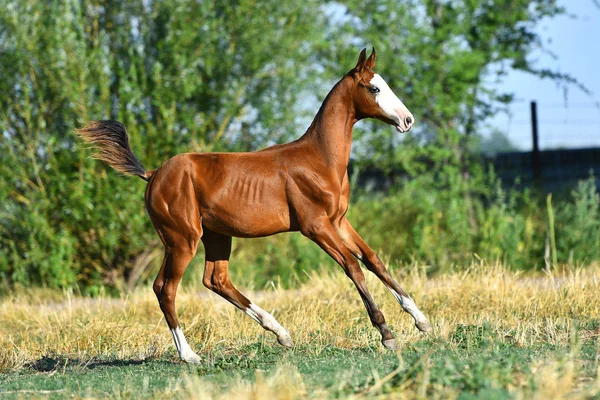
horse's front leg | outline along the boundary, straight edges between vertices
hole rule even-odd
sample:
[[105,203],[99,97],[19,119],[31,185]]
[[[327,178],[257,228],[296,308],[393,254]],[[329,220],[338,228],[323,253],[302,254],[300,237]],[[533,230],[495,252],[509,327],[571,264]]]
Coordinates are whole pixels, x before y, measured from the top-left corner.
[[355,285],[359,293],[369,315],[371,322],[379,331],[382,337],[381,341],[386,348],[396,350],[396,342],[392,333],[389,329],[382,313],[378,308],[367,288],[364,275],[357,260],[353,256],[326,217],[322,217],[311,224],[311,226],[301,232],[316,243],[332,257],[344,270],[346,274],[352,281]]
[[416,327],[423,332],[430,332],[432,327],[429,321],[416,305],[414,301],[399,285],[390,275],[383,263],[376,254],[353,228],[346,218],[342,223],[340,235],[348,250],[364,263],[366,267],[378,277],[390,291],[401,305],[404,310],[414,318]]

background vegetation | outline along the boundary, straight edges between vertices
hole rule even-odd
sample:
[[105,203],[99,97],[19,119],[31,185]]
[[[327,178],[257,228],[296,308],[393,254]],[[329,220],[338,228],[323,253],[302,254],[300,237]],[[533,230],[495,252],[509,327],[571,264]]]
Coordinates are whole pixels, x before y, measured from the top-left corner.
[[[337,2],[274,0],[199,1],[195,0],[4,0],[0,6],[0,371],[0,397],[106,397],[255,398],[597,398],[600,394],[599,340],[600,334],[600,196],[592,178],[570,192],[547,197],[534,191],[514,191],[511,182],[501,182],[478,158],[478,150],[512,148],[497,134],[484,141],[478,135],[489,119],[513,99],[501,90],[503,77],[511,68],[553,80],[567,88],[587,90],[571,76],[550,71],[532,61],[535,51],[548,51],[537,32],[540,21],[567,13],[555,0],[346,0]],[[401,137],[379,121],[364,121],[355,126],[354,172],[375,166],[391,173],[404,171],[387,193],[373,193],[354,184],[349,217],[433,323],[433,333],[423,337],[393,298],[370,273],[365,279],[399,341],[399,353],[385,352],[351,283],[317,246],[298,234],[234,241],[232,280],[288,328],[297,346],[286,351],[249,318],[201,287],[202,254],[194,260],[178,297],[179,316],[190,343],[203,360],[198,366],[181,366],[154,295],[147,285],[155,276],[163,251],[143,207],[144,181],[122,177],[90,156],[71,131],[91,119],[113,118],[126,123],[134,150],[147,168],[155,168],[177,153],[188,151],[247,151],[300,137],[332,84],[354,65],[361,47],[377,47],[377,68],[416,116],[416,129]],[[523,274],[524,270],[543,270],[544,274]]]
[[[89,0],[31,1],[7,0],[0,7],[0,168],[0,278],[6,287],[31,284],[52,287],[77,287],[86,293],[99,293],[105,288],[130,289],[153,278],[160,258],[159,243],[143,207],[144,181],[122,177],[93,160],[71,132],[89,119],[116,118],[127,125],[134,150],[148,168],[154,168],[177,153],[187,151],[250,150],[300,137],[331,85],[354,65],[359,48],[375,45],[378,52],[377,68],[417,117],[418,127],[409,136],[397,136],[384,124],[367,120],[356,127],[353,157],[359,169],[373,165],[389,170],[401,168],[409,174],[385,195],[355,190],[350,217],[364,237],[389,260],[427,265],[430,271],[461,269],[475,257],[502,261],[514,269],[543,268],[552,263],[598,261],[600,248],[600,198],[591,181],[552,203],[552,209],[537,194],[512,192],[479,164],[473,150],[479,128],[512,99],[498,84],[509,69],[517,69],[586,90],[570,76],[549,71],[531,61],[533,50],[546,50],[535,28],[541,20],[566,13],[554,0],[413,0],[409,1],[373,0],[330,2],[281,0],[220,2],[199,1]],[[297,286],[312,268],[336,268],[317,247],[298,235],[282,235],[276,238],[234,241],[234,278],[257,288],[279,278],[284,286]],[[199,271],[193,271],[185,279],[199,280]],[[192,269],[202,266],[198,256]]]

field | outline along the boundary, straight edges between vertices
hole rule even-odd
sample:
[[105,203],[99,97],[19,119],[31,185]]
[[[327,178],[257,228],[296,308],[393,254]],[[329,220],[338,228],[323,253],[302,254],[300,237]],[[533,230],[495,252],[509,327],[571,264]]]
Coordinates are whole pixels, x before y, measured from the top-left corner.
[[525,275],[511,272],[498,265],[474,264],[465,272],[426,277],[417,266],[393,269],[393,274],[410,293],[434,326],[434,333],[425,336],[415,329],[411,319],[373,276],[368,276],[369,287],[396,335],[399,344],[397,354],[381,347],[377,331],[371,325],[358,295],[344,274],[311,275],[299,290],[283,290],[273,285],[272,290],[247,293],[252,300],[271,312],[292,334],[296,347],[290,351],[278,345],[274,337],[216,295],[188,283],[178,295],[178,310],[189,342],[202,358],[200,366],[190,366],[180,363],[151,288],[143,288],[121,299],[106,297],[89,298],[40,289],[19,291],[0,300],[0,399],[31,397],[94,397],[139,398],[143,397],[288,399],[303,398],[600,398],[600,267],[592,266],[581,269],[571,267],[552,274]]

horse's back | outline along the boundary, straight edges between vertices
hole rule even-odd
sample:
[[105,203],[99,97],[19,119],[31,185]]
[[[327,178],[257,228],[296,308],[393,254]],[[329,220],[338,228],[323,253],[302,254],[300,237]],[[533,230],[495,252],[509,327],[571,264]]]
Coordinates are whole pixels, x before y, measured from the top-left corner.
[[289,230],[292,226],[285,188],[287,172],[277,158],[266,153],[256,152],[254,153],[186,153],[175,156],[164,164],[157,172],[150,183],[153,187],[152,192],[163,192],[185,186],[184,180],[193,186],[194,199],[199,206],[199,212],[203,225],[212,230],[227,235],[242,237],[250,237],[265,236]]

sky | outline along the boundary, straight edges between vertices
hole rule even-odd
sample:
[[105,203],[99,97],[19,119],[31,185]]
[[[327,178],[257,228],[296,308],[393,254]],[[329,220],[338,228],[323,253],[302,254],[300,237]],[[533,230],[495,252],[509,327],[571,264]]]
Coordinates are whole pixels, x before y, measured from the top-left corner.
[[592,0],[560,0],[560,4],[577,17],[561,16],[541,23],[538,29],[548,49],[556,55],[556,60],[540,52],[534,53],[533,57],[538,60],[537,67],[548,68],[572,75],[592,92],[589,96],[574,86],[568,89],[565,97],[565,90],[552,81],[544,80],[519,72],[511,72],[498,88],[514,93],[516,101],[510,107],[510,114],[499,114],[491,120],[488,128],[482,132],[498,129],[507,135],[516,146],[524,150],[532,150],[530,114],[530,101],[536,101],[538,105],[538,124],[540,149],[595,147],[600,147],[600,1],[597,7]]

